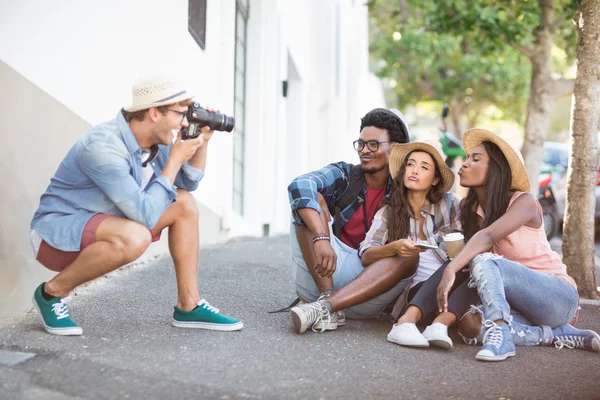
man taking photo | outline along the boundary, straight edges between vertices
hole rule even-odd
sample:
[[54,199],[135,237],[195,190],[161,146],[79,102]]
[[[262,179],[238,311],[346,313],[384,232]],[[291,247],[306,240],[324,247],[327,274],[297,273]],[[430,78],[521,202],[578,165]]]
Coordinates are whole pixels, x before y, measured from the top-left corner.
[[186,88],[167,78],[155,77],[137,82],[132,89],[132,104],[122,109],[114,119],[94,127],[73,146],[61,163],[44,194],[31,223],[30,240],[36,259],[44,266],[59,273],[52,279],[40,285],[34,292],[34,305],[40,314],[46,331],[58,335],[82,335],[82,328],[72,320],[67,307],[72,289],[133,261],[142,255],[151,243],[158,240],[163,229],[168,227],[169,249],[174,262],[177,284],[177,299],[172,324],[177,327],[198,328],[227,331],[243,329],[242,321],[224,316],[200,296],[198,286],[199,218],[196,200],[189,192],[196,189],[204,174],[208,147],[213,131],[206,127],[202,128],[199,137],[183,141],[181,130],[189,125],[186,116],[192,95]]

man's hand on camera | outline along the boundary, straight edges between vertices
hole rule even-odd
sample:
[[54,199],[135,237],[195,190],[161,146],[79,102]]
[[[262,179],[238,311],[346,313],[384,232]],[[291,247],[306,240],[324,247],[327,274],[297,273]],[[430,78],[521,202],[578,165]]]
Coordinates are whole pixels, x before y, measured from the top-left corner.
[[205,126],[200,129],[201,134],[198,136],[203,136],[205,142],[207,142],[211,139],[213,134],[214,134],[214,130],[209,130],[211,129],[207,126]]
[[183,133],[179,132],[176,140],[171,147],[169,158],[173,158],[175,162],[176,160],[181,166],[185,163],[191,158],[192,158],[198,149],[204,144],[205,138],[205,134],[200,134],[197,138],[182,140],[182,134]]

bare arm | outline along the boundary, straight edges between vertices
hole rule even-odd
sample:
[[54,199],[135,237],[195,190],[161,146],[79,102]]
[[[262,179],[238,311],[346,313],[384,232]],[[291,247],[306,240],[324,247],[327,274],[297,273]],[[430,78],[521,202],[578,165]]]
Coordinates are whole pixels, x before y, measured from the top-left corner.
[[536,201],[533,195],[529,193],[525,193],[515,200],[505,214],[488,227],[477,232],[466,244],[463,249],[459,254],[448,266],[446,270],[455,273],[467,265],[476,256],[481,253],[488,251],[495,243],[504,238],[523,226],[539,219]]
[[401,240],[394,241],[382,246],[371,247],[364,251],[361,257],[362,265],[366,267],[379,260],[386,258],[398,256],[409,257],[417,256],[420,252],[427,251],[415,246],[416,242],[409,239],[399,239]]
[[447,300],[449,291],[454,282],[456,272],[463,268],[476,256],[481,253],[488,251],[496,243],[523,226],[533,222],[539,221],[539,216],[536,201],[533,195],[529,193],[525,193],[515,200],[505,214],[488,227],[479,231],[474,235],[470,239],[456,258],[450,262],[445,270],[441,281],[438,287],[437,298],[439,311],[447,311]]
[[171,184],[173,184],[183,164],[197,156],[201,149],[205,149],[205,139],[200,135],[196,138],[183,141],[181,132],[180,132],[175,142],[172,146],[166,163],[161,174],[167,178]]
[[190,158],[189,163],[191,166],[196,168],[204,172],[206,168],[208,148],[209,142],[214,132],[210,130],[210,128],[205,126],[201,128],[201,133],[200,135],[203,139],[203,144],[198,149],[194,155]]
[[320,233],[324,233],[328,234],[329,230],[328,226],[324,226],[323,221],[318,211],[311,208],[302,208],[297,210],[298,214],[313,236]]
[[[323,197],[319,194],[318,196],[319,204],[322,210],[323,216],[317,211],[311,208],[302,208],[297,210],[299,216],[302,218],[312,237],[319,236],[329,236],[329,229],[328,222],[330,218],[327,206]],[[315,255],[315,272],[322,277],[331,277],[336,270],[337,256],[331,245],[330,240],[318,240],[312,244]]]

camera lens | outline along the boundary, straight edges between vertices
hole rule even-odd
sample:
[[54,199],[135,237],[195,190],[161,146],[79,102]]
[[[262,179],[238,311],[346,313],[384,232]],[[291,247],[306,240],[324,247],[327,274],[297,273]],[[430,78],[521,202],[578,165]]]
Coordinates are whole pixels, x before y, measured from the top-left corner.
[[232,131],[235,125],[235,118],[231,116],[228,116],[224,114],[220,115],[223,116],[223,121],[220,129],[218,129],[218,130],[230,132]]

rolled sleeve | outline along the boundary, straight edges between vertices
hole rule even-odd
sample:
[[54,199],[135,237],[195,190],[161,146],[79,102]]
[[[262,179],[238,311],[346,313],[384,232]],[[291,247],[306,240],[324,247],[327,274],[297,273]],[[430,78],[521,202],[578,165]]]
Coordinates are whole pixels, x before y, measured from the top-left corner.
[[384,206],[378,210],[373,219],[371,226],[364,239],[360,244],[358,253],[359,257],[369,248],[382,246],[386,244],[388,239],[388,206]]
[[[175,187],[188,191],[195,191],[197,188],[204,175],[203,171],[190,165],[188,161],[182,165],[175,178],[174,185]],[[159,148],[158,164],[162,172],[167,162],[170,151],[172,145],[166,146],[161,145]],[[161,174],[157,172],[157,176]]]
[[348,180],[347,176],[351,165],[346,163],[341,162],[328,165],[317,171],[302,175],[292,181],[288,187],[288,192],[290,204],[294,221],[293,222],[296,226],[304,224],[297,211],[303,208],[310,208],[320,213],[321,207],[318,202],[318,193],[322,194],[329,206],[334,205],[337,193],[336,190],[341,187],[346,188],[348,184]]
[[185,163],[182,167],[178,173],[175,180],[175,186],[188,191],[192,191],[196,190],[200,181],[204,175],[203,171],[190,165],[191,164]]
[[310,208],[320,213],[322,209],[318,202],[318,190],[316,184],[310,179],[306,179],[302,177],[299,177],[292,182],[288,187],[288,192],[294,221],[292,222],[297,226],[304,224],[298,213],[298,209]]

